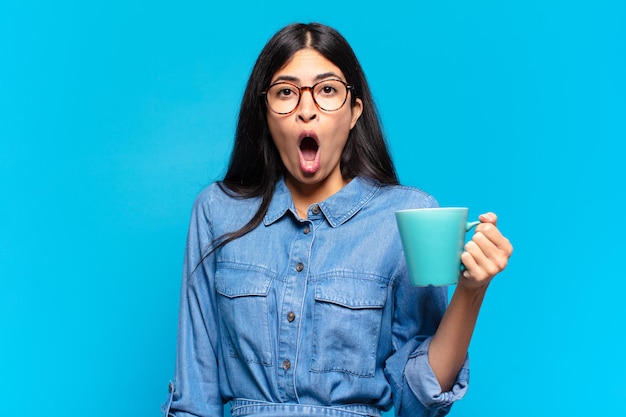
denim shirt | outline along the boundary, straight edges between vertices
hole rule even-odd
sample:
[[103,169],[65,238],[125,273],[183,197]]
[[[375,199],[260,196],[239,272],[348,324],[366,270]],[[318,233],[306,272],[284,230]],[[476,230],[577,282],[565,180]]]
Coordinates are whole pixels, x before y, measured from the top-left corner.
[[244,236],[233,241],[206,257],[214,239],[238,229],[252,217],[259,207],[260,198],[244,199],[228,196],[215,183],[201,192],[194,205],[187,243],[180,304],[178,346],[175,378],[170,384],[168,398],[162,409],[164,416],[223,416],[223,404],[230,401],[232,416],[333,416],[337,417],[378,416],[393,406],[397,416],[441,416],[447,414],[453,402],[463,396],[467,388],[469,374],[467,359],[451,392],[442,392],[428,360],[428,346],[447,306],[447,289],[443,287],[413,287],[410,283],[395,220],[395,210],[436,206],[436,200],[420,190],[402,186],[382,186],[368,180],[355,178],[336,194],[308,208],[308,218],[302,219],[297,214],[290,193],[283,180],[278,182],[268,211],[260,225]]

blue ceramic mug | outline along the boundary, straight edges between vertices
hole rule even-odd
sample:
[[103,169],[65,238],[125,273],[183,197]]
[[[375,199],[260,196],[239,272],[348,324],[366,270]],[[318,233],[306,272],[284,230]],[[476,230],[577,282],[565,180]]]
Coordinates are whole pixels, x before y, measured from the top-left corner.
[[467,222],[468,208],[457,207],[455,208],[427,208],[396,211],[396,218],[410,278],[413,285],[418,286],[425,286],[432,285],[439,286],[456,284],[460,273],[462,269],[461,256],[465,242],[465,233],[480,223],[479,221]]

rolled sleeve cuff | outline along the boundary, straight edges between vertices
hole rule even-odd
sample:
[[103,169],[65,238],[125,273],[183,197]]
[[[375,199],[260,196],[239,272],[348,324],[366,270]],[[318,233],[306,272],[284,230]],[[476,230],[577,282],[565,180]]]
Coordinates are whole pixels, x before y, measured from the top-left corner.
[[[197,398],[192,399],[191,403],[183,404],[177,404],[177,387],[175,381],[170,381],[168,388],[168,395],[166,401],[161,408],[161,413],[162,417],[188,417],[211,416],[223,416],[224,414],[223,405],[212,406]],[[182,405],[184,409],[195,408],[194,410],[190,411],[175,410]],[[201,405],[202,409],[197,409],[197,405]]]
[[416,397],[426,408],[431,409],[450,406],[453,402],[463,398],[468,389],[469,379],[469,357],[466,356],[464,363],[458,375],[455,383],[450,391],[442,392],[441,387],[430,365],[428,357],[428,349],[431,339],[429,338],[422,343],[409,357],[405,370],[405,377],[408,385]]

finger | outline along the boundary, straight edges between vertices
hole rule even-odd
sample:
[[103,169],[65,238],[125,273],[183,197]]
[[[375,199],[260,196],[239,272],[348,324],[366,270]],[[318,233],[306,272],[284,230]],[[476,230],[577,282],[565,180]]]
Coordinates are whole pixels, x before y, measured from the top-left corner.
[[462,253],[461,258],[461,262],[463,263],[464,269],[463,275],[467,278],[472,277],[472,272],[477,273],[475,272],[480,270],[480,269],[471,253],[466,250],[466,251]]
[[498,248],[505,251],[510,255],[512,251],[512,247],[508,239],[504,237],[498,228],[494,224],[488,223],[482,223],[476,227],[475,235],[481,233]]
[[466,278],[472,278],[475,280],[481,280],[487,278],[489,274],[484,270],[484,265],[488,263],[485,256],[476,242],[470,241],[465,246],[465,252],[461,255],[461,259],[466,269],[467,274],[463,273]]
[[489,275],[492,276],[500,272],[506,267],[510,253],[506,250],[504,250],[499,247],[491,240],[481,232],[476,232],[470,242],[476,245],[481,250],[475,250],[472,245],[468,245],[469,248],[478,266]]
[[498,218],[496,214],[492,212],[489,212],[479,215],[479,220],[484,223],[496,224]]
[[480,248],[481,254],[488,258],[496,256],[500,250],[492,239],[484,233],[480,231],[476,231],[472,237],[471,241],[473,242]]

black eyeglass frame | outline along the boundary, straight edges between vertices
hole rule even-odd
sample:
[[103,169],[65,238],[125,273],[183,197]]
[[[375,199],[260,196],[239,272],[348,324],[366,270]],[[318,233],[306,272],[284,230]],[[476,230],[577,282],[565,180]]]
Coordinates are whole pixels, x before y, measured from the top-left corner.
[[[314,102],[317,108],[323,111],[330,112],[334,112],[340,110],[346,103],[350,91],[354,91],[354,86],[347,83],[339,79],[334,78],[330,79],[324,79],[310,86],[299,86],[287,81],[278,81],[270,85],[266,90],[260,93],[265,97],[265,102],[268,108],[273,112],[280,115],[288,115],[294,112],[298,107],[304,91],[309,91]],[[340,106],[332,110],[328,110],[321,107],[317,101],[313,92],[315,87],[320,84],[329,81],[337,81],[344,85],[346,89],[346,93],[344,100]],[[272,109],[268,101],[268,91],[277,84],[287,84],[295,87],[298,91],[298,100],[293,109],[288,112],[278,112]]]

